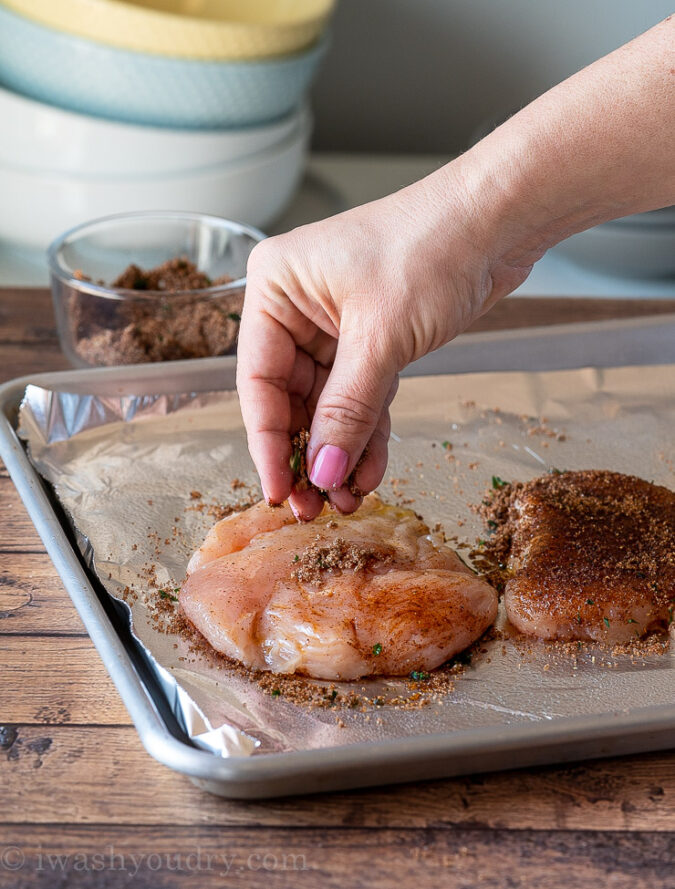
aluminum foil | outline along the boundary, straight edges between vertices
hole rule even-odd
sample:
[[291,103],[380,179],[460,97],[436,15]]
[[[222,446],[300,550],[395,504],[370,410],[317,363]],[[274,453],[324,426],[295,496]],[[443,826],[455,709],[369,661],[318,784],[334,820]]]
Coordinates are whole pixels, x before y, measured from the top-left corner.
[[[451,691],[418,710],[385,705],[372,712],[306,707],[267,693],[240,672],[190,652],[184,638],[159,632],[151,618],[147,565],[156,565],[156,586],[170,590],[181,585],[190,553],[200,544],[213,519],[197,508],[191,492],[201,492],[203,501],[230,505],[240,500],[242,489],[231,485],[236,480],[256,492],[258,480],[249,457],[236,394],[231,391],[119,397],[58,392],[29,385],[21,408],[20,428],[34,466],[53,486],[92,569],[110,594],[118,599],[126,586],[141,592],[130,611],[133,633],[151,656],[177,717],[197,744],[222,756],[308,749],[474,728],[629,710],[675,700],[673,655],[618,656],[586,646],[575,656],[564,655],[544,643],[519,644],[508,637],[487,642]],[[471,506],[479,502],[493,475],[509,480],[525,480],[551,469],[602,468],[631,473],[674,488],[675,375],[672,366],[536,373],[497,373],[404,379],[392,410],[390,464],[380,492],[386,500],[405,501],[432,526],[439,521],[448,535],[472,544],[483,531]],[[377,680],[336,684],[340,688],[389,696],[406,688],[405,680]]]

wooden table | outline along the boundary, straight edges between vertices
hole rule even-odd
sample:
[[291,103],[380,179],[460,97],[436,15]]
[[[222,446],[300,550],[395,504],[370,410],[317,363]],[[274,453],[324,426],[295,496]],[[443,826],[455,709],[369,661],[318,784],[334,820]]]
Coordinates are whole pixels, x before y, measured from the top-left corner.
[[[153,887],[185,886],[302,887],[467,887],[547,887],[634,889],[675,886],[675,752],[657,754],[268,802],[234,802],[211,796],[148,757],[6,473],[0,470],[0,887],[44,886]],[[0,290],[0,379],[67,367],[56,340],[47,292]],[[475,325],[481,330],[673,312],[672,301],[510,298]]]

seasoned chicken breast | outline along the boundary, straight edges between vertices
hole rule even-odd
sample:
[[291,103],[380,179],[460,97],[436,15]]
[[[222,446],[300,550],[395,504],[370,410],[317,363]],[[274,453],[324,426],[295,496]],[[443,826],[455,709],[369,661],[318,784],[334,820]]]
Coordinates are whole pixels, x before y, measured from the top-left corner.
[[426,526],[411,511],[383,503],[377,495],[370,494],[357,514],[340,517],[327,509],[312,523],[298,525],[287,505],[273,510],[262,503],[216,524],[192,559],[179,598],[182,611],[215,649],[256,669],[285,673],[298,673],[322,679],[347,680],[374,674],[404,675],[413,670],[432,670],[476,640],[495,620],[498,596],[492,587],[474,575],[451,549],[433,541]]
[[512,535],[508,569],[514,574],[505,585],[505,603],[509,620],[524,633],[546,639],[624,642],[670,624],[675,600],[675,492],[635,477],[607,471],[589,470],[550,475],[513,487],[508,517]]

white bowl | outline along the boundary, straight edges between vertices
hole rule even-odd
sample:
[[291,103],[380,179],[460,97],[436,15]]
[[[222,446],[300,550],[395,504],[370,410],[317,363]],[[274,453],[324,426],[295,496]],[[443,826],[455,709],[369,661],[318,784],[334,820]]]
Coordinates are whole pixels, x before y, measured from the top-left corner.
[[579,265],[594,270],[621,276],[641,278],[666,277],[675,275],[675,224],[649,224],[645,219],[633,224],[629,220],[638,220],[635,215],[624,220],[605,223],[572,236],[554,247],[553,251]]
[[612,225],[633,225],[662,226],[675,227],[675,206],[671,205],[663,208],[618,218],[612,221]]
[[270,124],[225,130],[194,130],[163,128],[115,122],[69,111],[28,98],[0,86],[0,118],[3,122],[0,144],[0,164],[43,172],[66,172],[84,175],[128,176],[149,174],[158,175],[202,168],[225,163],[255,154],[281,142],[297,129],[308,116],[307,108],[303,105],[281,119]]
[[91,219],[112,214],[154,209],[197,212],[227,217],[260,228],[265,227],[281,214],[291,199],[302,175],[311,129],[311,118],[307,115],[281,143],[247,158],[193,172],[156,176],[119,178],[36,172],[0,164],[0,239],[42,249],[62,232]]
[[[300,104],[314,78],[328,44],[328,37],[296,53],[275,58],[229,62],[167,57],[113,48],[42,26],[10,11],[0,1],[0,82],[19,93],[71,110],[113,120],[168,127],[205,128],[238,127],[268,122],[288,113]],[[52,0],[42,0],[43,6]]]

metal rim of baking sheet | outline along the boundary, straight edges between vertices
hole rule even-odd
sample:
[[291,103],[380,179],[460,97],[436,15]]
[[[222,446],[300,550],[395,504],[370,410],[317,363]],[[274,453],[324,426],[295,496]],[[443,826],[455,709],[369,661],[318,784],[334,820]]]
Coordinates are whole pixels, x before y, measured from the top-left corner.
[[[19,404],[28,383],[68,391],[91,391],[93,386],[99,394],[118,395],[233,388],[235,358],[222,358],[160,364],[36,374],[11,381],[0,387],[0,454],[69,594],[126,707],[148,753],[167,766],[190,777],[199,787],[232,798],[261,798],[401,782],[670,748],[675,728],[675,702],[658,706],[516,726],[487,727],[372,743],[244,757],[219,758],[192,745],[186,735],[167,722],[158,686],[140,671],[71,542],[42,481],[30,463],[14,428]],[[541,370],[675,363],[675,314],[636,320],[567,325],[464,336],[413,366],[409,372],[417,375],[502,370]]]

